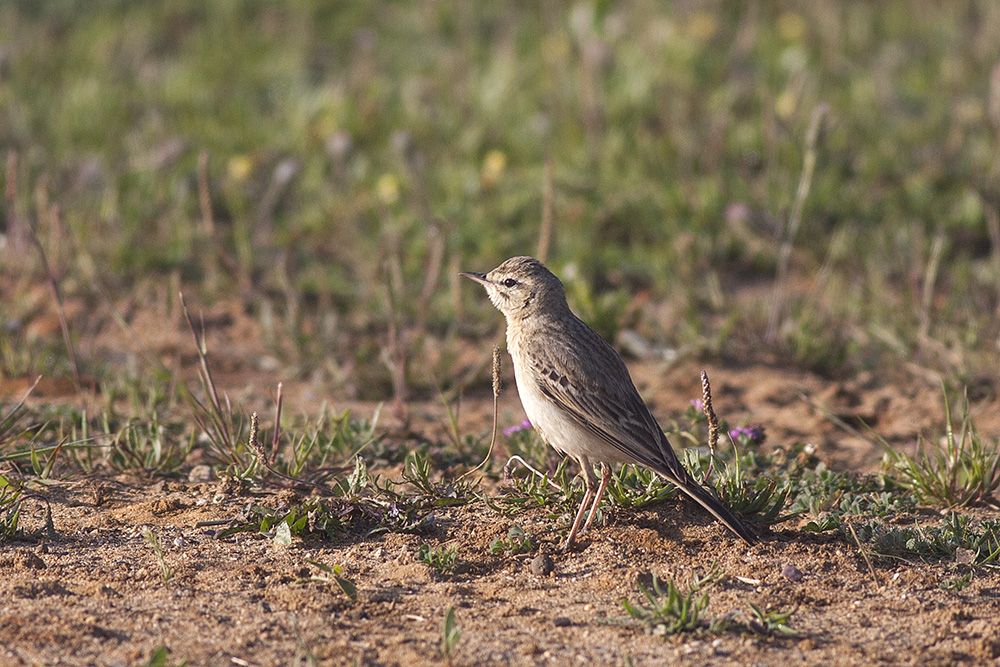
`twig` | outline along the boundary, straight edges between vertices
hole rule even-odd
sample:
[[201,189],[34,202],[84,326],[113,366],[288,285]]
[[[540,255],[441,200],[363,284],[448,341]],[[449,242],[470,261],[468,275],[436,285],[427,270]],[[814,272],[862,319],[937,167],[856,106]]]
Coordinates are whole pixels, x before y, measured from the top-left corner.
[[817,143],[822,123],[829,110],[829,106],[823,102],[814,109],[807,132],[805,142],[805,156],[795,199],[779,253],[774,299],[765,338],[769,343],[775,340],[786,296],[787,279],[793,243],[801,222],[804,203],[811,188],[817,157]]
[[536,257],[541,262],[545,264],[551,243],[554,222],[553,203],[554,196],[553,189],[553,165],[551,156],[545,160],[543,175],[543,192],[542,213]]
[[47,281],[57,305],[57,312],[62,330],[62,334],[67,351],[75,384],[78,390],[82,389],[78,366],[75,353],[71,339],[63,302],[57,279],[53,273],[48,261],[43,247],[34,229],[28,225],[29,236],[39,253],[42,265],[47,277]]
[[275,403],[275,420],[272,438],[271,452],[269,462],[273,464],[277,456],[279,448],[280,424],[280,416],[282,408],[283,396],[282,394],[283,386],[280,381],[277,386],[277,393]]
[[881,588],[881,583],[878,579],[877,575],[873,567],[866,551],[862,546],[853,526],[853,524],[848,523],[849,530],[858,548],[877,587]]
[[539,471],[529,464],[519,455],[515,455],[510,457],[504,467],[504,472],[506,477],[510,477],[510,463],[515,461],[519,463],[534,474],[540,477],[550,485],[556,489],[561,491],[562,487],[549,478],[543,473]]
[[428,253],[425,262],[423,288],[418,298],[418,309],[416,317],[416,332],[415,336],[418,340],[423,335],[426,325],[429,302],[436,290],[444,255],[445,245],[445,238],[436,225],[431,224],[427,229]]
[[209,154],[207,150],[203,150],[199,155],[197,171],[198,177],[198,185],[199,203],[202,215],[202,231],[206,238],[208,249],[208,255],[206,269],[206,282],[213,288],[218,284],[218,260],[216,249],[215,227],[209,185],[208,169],[209,161]]
[[925,272],[922,288],[921,311],[919,317],[919,326],[917,340],[922,349],[928,337],[931,320],[931,310],[933,303],[934,289],[945,243],[944,234],[939,230],[932,243],[930,254]]

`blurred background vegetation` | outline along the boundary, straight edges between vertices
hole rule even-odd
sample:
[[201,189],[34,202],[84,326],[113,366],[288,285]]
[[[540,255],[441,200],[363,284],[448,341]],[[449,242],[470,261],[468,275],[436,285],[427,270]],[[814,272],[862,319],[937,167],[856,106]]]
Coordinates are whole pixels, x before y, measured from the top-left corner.
[[[344,374],[327,373],[362,397],[382,398],[394,383],[392,359],[410,358],[404,370],[417,385],[449,376],[456,340],[495,334],[501,320],[472,284],[459,286],[458,270],[488,270],[510,255],[540,253],[565,281],[576,311],[609,338],[629,332],[642,348],[802,366],[833,375],[914,365],[960,383],[995,374],[1000,286],[1000,4],[992,2],[449,2],[172,2],[7,0],[0,7],[0,152],[3,158],[0,379],[66,370],[65,346],[31,336],[32,289],[53,275],[64,295],[93,305],[88,314],[108,321],[102,298],[124,310],[153,284],[180,285],[198,304],[237,298],[258,323],[276,358],[306,376],[336,357]],[[87,311],[74,320],[70,336],[85,348]],[[80,363],[99,375],[103,361],[82,353]]]

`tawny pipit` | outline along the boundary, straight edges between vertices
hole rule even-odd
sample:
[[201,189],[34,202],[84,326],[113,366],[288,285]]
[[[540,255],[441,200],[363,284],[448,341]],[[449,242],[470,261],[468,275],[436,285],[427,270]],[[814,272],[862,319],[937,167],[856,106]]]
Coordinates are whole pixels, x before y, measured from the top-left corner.
[[[611,474],[610,462],[640,464],[655,471],[682,490],[745,541],[753,545],[757,540],[717,498],[695,481],[682,466],[661,429],[636,390],[623,360],[609,344],[569,310],[562,282],[534,257],[513,257],[489,273],[461,273],[484,286],[492,303],[503,313],[507,322],[507,347],[513,361],[517,389],[528,418],[546,443],[579,462],[586,481],[586,493],[562,549],[567,549],[574,540],[591,497],[593,501],[583,532],[589,528]],[[599,462],[603,472],[599,484],[592,463]]]

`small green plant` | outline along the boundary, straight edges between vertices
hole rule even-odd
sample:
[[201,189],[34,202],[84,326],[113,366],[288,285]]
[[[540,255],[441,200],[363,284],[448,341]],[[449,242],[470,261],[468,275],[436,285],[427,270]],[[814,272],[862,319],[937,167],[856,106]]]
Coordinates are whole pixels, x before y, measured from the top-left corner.
[[644,467],[632,465],[625,465],[613,473],[607,488],[607,493],[616,505],[625,507],[640,508],[676,495],[678,491],[674,485],[665,481],[655,473]]
[[357,599],[357,590],[354,582],[342,576],[343,572],[340,565],[330,566],[307,558],[307,562],[321,570],[321,574],[313,574],[306,578],[297,579],[296,583],[301,584],[312,582],[317,582],[334,585],[353,601]]
[[939,588],[943,590],[956,593],[961,591],[968,587],[972,581],[972,573],[971,571],[964,574],[950,577],[940,582]]
[[694,631],[703,627],[705,623],[703,615],[710,601],[706,593],[696,596],[698,590],[691,588],[682,593],[672,579],[668,581],[666,591],[661,587],[659,578],[654,575],[652,591],[639,583],[639,589],[649,602],[648,606],[634,606],[628,600],[623,598],[621,603],[630,617],[647,625],[650,633],[667,635]]
[[166,562],[165,553],[159,534],[154,533],[148,528],[144,527],[142,530],[142,536],[145,540],[152,548],[160,568],[161,578],[164,584],[167,584],[172,578],[174,574],[172,567]]
[[977,433],[971,418],[968,401],[966,400],[958,435],[954,428],[950,404],[945,393],[946,432],[939,447],[921,437],[917,454],[913,457],[886,447],[888,463],[898,473],[900,483],[914,492],[920,502],[950,508],[987,504],[997,506],[996,492],[1000,486],[1000,446],[996,443],[989,443]]
[[784,612],[763,610],[752,603],[746,602],[751,614],[746,626],[750,631],[756,634],[771,636],[780,636],[791,637],[798,636],[798,632],[789,626],[789,622],[795,610]]
[[461,628],[456,623],[455,618],[454,607],[449,606],[445,615],[442,630],[441,651],[442,655],[449,665],[452,664],[455,650],[461,638]]
[[1,476],[0,479],[0,541],[16,537],[19,533],[19,522],[21,506],[21,490],[11,488]]
[[431,479],[432,466],[430,460],[426,454],[419,452],[414,452],[407,457],[403,473],[403,480],[416,488],[425,501],[436,507],[459,505],[466,503],[471,498],[480,482],[476,480],[456,480],[452,482],[441,481],[437,483]]
[[441,574],[452,574],[456,572],[459,562],[457,549],[453,547],[443,547],[439,546],[433,547],[427,544],[423,544],[418,549],[415,555],[415,560],[427,564]]
[[520,525],[515,525],[510,528],[506,539],[497,538],[489,545],[489,553],[493,555],[503,553],[516,554],[530,552],[534,547],[531,539]]
[[169,649],[165,646],[160,646],[152,653],[146,667],[186,667],[189,662],[185,660],[179,663],[168,663],[169,653]]

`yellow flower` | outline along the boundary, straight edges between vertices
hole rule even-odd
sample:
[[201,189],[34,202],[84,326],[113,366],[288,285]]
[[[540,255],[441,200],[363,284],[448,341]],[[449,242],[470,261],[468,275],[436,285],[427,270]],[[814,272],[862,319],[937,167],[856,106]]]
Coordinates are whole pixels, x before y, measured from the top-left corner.
[[782,38],[790,42],[801,42],[804,38],[808,27],[806,22],[801,15],[790,11],[785,11],[777,18],[777,29]]
[[253,161],[248,155],[237,155],[230,158],[227,165],[227,171],[230,177],[237,181],[243,181],[248,178],[253,168]]
[[396,176],[392,174],[384,174],[377,180],[376,189],[377,195],[382,202],[387,205],[391,205],[397,202],[399,198],[399,182]]
[[507,160],[505,153],[498,150],[490,150],[484,158],[480,176],[482,186],[487,188],[496,184],[502,176],[506,168]]

